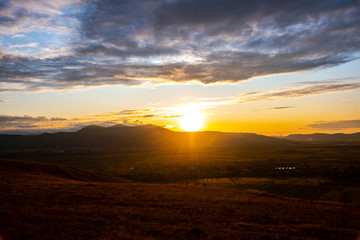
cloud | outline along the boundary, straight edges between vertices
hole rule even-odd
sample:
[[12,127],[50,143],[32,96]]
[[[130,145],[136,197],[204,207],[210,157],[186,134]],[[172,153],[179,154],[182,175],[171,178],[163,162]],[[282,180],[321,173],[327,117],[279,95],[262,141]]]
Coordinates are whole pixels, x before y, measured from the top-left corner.
[[11,45],[10,48],[20,48],[33,47],[37,47],[38,45],[38,43],[32,42],[33,43],[21,44],[15,45]]
[[1,101],[0,99],[0,103],[4,103],[4,104],[8,103],[8,100],[6,100],[2,99]]
[[157,120],[166,119],[177,118],[183,115],[175,114],[180,110],[177,108],[156,108],[144,107],[146,108],[130,109],[119,110],[121,111],[100,113],[92,115],[73,118],[50,117],[38,116],[38,117],[26,115],[22,116],[0,115],[0,132],[12,134],[13,133],[24,133],[29,134],[45,132],[68,131],[75,131],[85,126],[92,125],[98,125],[106,127],[121,123],[128,125],[156,124]]
[[253,92],[240,95],[235,98],[235,102],[240,103],[244,103],[262,101],[273,101],[297,97],[301,97],[328,93],[345,91],[359,89],[360,87],[360,81],[354,81],[338,80],[340,81],[328,82],[315,82],[310,84],[302,85],[295,87],[287,88],[279,90],[271,90],[259,92]]
[[49,118],[41,116],[37,117],[27,116],[29,115],[19,116],[14,116],[4,115],[0,115],[0,125],[1,123],[20,122],[32,122],[51,121],[65,121],[68,119],[64,118]]
[[28,115],[20,116],[0,115],[0,124],[7,123],[11,123],[16,122],[14,123],[25,122],[33,122],[52,121],[65,121],[69,119],[63,118],[57,118],[59,117],[53,118],[49,118],[41,116],[37,117],[29,116]]
[[[29,31],[51,34],[51,38],[34,39],[30,42],[18,44],[9,41],[1,45],[0,83],[5,86],[0,91],[34,91],[50,89],[66,89],[107,85],[136,86],[155,83],[196,81],[206,84],[221,82],[238,82],[265,75],[285,73],[331,67],[354,60],[359,56],[360,48],[360,8],[354,0],[305,1],[301,0],[288,1],[284,0],[261,1],[217,0],[150,0],[146,1],[136,0],[116,1],[112,0],[75,2],[70,0],[42,1],[3,1],[0,6],[0,34],[9,34],[14,37],[23,35],[27,37]],[[42,53],[20,51],[22,46],[32,46]]]
[[182,115],[166,115],[164,116],[161,117],[165,119],[174,118],[178,118],[184,116]]
[[151,115],[155,115],[156,112],[157,114],[157,110],[152,108],[140,108],[136,109],[126,109],[119,111],[115,112],[111,112],[101,113],[93,115],[82,117],[75,120],[84,119],[88,120],[86,121],[97,119],[106,119],[106,121],[118,121],[119,119],[128,118],[126,119],[134,118],[138,118],[147,117]]
[[263,109],[256,110],[254,111],[259,111],[274,110],[279,110],[288,109],[295,108],[295,106],[281,106],[279,107],[275,107]]
[[69,119],[64,118],[54,117],[49,119],[51,120],[49,121],[65,121]]
[[21,129],[41,129],[55,128],[62,127],[69,124],[68,121],[70,119],[56,117],[50,118],[49,118],[42,116],[35,117],[26,115],[22,116],[0,115],[0,131],[3,132],[11,131],[8,133],[13,133],[12,130],[20,129],[22,133],[23,132]]
[[360,128],[360,120],[339,120],[341,121],[323,122],[319,122],[312,124],[307,125],[307,127],[309,127],[324,130],[338,130],[350,128]]
[[25,33],[33,31],[52,32],[62,32],[66,30],[66,25],[63,25],[63,21],[55,20],[55,17],[61,16],[65,21],[69,19],[67,15],[63,12],[65,8],[80,2],[81,1],[63,0],[51,1],[51,2],[44,0],[5,0],[0,3],[0,33],[3,34],[15,37],[22,37]]
[[335,33],[339,31],[347,34],[360,31],[352,24],[359,21],[357,5],[350,1],[345,2],[333,1],[331,5],[315,1],[311,2],[311,9],[301,1],[257,1],[249,2],[233,0],[217,1],[205,1],[148,1],[144,3],[140,1],[124,1],[120,4],[110,1],[95,2],[91,9],[89,16],[83,22],[84,38],[94,40],[106,44],[133,51],[144,46],[151,46],[155,49],[159,46],[165,46],[169,49],[176,49],[178,57],[189,53],[198,58],[192,62],[174,62],[164,61],[160,68],[156,65],[150,64],[146,66],[136,65],[141,69],[140,74],[128,72],[126,68],[124,76],[131,74],[132,79],[157,78],[167,81],[183,82],[193,80],[208,83],[227,81],[234,82],[245,80],[253,77],[279,73],[309,70],[320,67],[327,67],[340,64],[352,60],[352,53],[359,50],[355,38],[351,37],[346,44],[341,44],[341,50],[336,47],[343,42],[343,35]]
[[24,116],[16,116],[0,115],[0,123],[17,122],[25,121],[30,122],[47,121],[49,121],[52,120],[45,117],[34,117],[26,115]]
[[[148,107],[133,109],[125,109],[118,111],[101,113],[92,115],[68,119],[62,118],[51,118],[24,116],[0,116],[0,121],[6,121],[9,128],[10,124],[13,127],[20,125],[19,121],[22,120],[21,125],[26,125],[35,124],[47,127],[45,123],[52,127],[50,121],[54,121],[58,126],[60,124],[63,129],[77,129],[83,126],[94,124],[108,126],[124,122],[133,124],[146,123],[155,123],[167,119],[173,119],[181,117],[184,112],[188,109],[193,108],[199,111],[202,111],[223,105],[247,103],[262,101],[271,101],[280,100],[297,97],[301,97],[359,89],[360,85],[358,79],[338,79],[331,81],[324,81],[301,83],[282,89],[278,89],[248,93],[237,96],[222,98],[202,98],[193,100],[191,103],[178,105],[169,107]],[[297,106],[276,106],[269,108],[261,109],[256,111],[284,110],[294,108]]]
[[146,114],[148,115],[143,115],[142,118],[152,118],[156,116],[157,115],[151,114]]
[[125,119],[127,120],[123,120],[122,123],[123,124],[127,126],[137,126],[144,125],[143,122],[142,122],[139,120],[132,121]]
[[28,128],[35,128],[40,126],[38,125],[18,125],[17,128],[27,129]]

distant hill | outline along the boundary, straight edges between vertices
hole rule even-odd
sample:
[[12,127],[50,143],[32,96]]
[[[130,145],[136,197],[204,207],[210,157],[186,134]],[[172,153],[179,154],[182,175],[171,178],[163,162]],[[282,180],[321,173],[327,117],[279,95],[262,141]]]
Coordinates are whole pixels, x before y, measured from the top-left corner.
[[336,134],[324,134],[320,133],[310,134],[293,134],[286,137],[285,139],[290,140],[296,141],[313,142],[360,142],[360,133],[358,132],[359,133],[349,134],[338,133]]
[[211,132],[175,132],[161,127],[149,125],[132,127],[119,124],[111,127],[102,127],[94,125],[85,127],[76,132],[45,133],[40,135],[14,135],[0,134],[0,151],[46,151],[89,150],[93,151],[100,150],[115,150],[145,148],[233,148],[254,147],[258,148],[263,147],[283,147],[284,145],[293,144],[291,141],[259,135],[251,133],[233,133]]

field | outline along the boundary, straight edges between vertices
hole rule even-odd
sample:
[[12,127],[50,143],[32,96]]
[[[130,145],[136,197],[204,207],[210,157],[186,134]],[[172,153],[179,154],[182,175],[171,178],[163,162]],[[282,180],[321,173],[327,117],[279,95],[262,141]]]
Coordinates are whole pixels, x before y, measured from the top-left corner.
[[303,200],[279,196],[256,190],[238,190],[206,186],[185,186],[169,184],[154,184],[136,183],[106,175],[49,164],[36,164],[11,160],[1,160],[0,181],[0,233],[3,239],[152,239],[355,239],[359,237],[360,223],[360,208],[356,205]]
[[128,149],[116,151],[20,152],[2,153],[0,158],[18,160],[0,160],[0,239],[149,239],[358,239],[360,227],[360,160],[360,149],[358,144],[303,144],[271,149],[236,149],[232,148],[202,149],[169,149],[165,150],[143,149]]
[[77,168],[99,171],[138,182],[155,183],[175,183],[183,185],[203,185],[227,187],[238,189],[255,189],[285,196],[313,200],[317,199],[350,203],[356,203],[360,195],[360,145],[351,144],[300,144],[295,147],[291,146],[285,148],[256,150],[257,149],[236,149],[232,148],[201,149],[145,150],[136,149],[113,152],[66,152],[58,153],[44,152],[3,154],[4,158],[24,159],[28,161],[47,162],[65,165]]

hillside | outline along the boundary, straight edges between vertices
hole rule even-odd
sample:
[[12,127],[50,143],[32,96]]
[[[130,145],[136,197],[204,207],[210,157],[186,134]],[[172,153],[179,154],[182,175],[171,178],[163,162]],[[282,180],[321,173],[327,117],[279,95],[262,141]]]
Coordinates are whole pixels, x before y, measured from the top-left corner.
[[87,170],[83,170],[66,166],[54,164],[46,163],[35,163],[17,160],[8,160],[0,159],[0,174],[3,178],[3,180],[11,178],[17,179],[13,176],[19,177],[19,179],[23,179],[28,178],[31,180],[37,179],[60,180],[73,180],[87,182],[129,182],[129,180],[114,177],[110,175],[105,174]]
[[360,209],[355,206],[322,202],[301,200],[282,197],[254,190],[238,190],[217,188],[173,185],[163,185],[123,182],[114,179],[110,182],[94,179],[95,173],[65,168],[69,174],[81,173],[88,177],[77,180],[58,173],[56,168],[64,169],[56,165],[28,163],[16,161],[0,160],[0,239],[54,239],[161,239],[354,239],[359,236],[360,224]]
[[290,141],[248,133],[232,133],[210,132],[174,132],[163,128],[150,125],[131,127],[119,124],[111,127],[88,126],[76,132],[45,133],[40,135],[8,135],[4,134],[0,135],[0,151],[80,151],[85,150],[89,151],[104,150],[114,150],[144,148],[158,149],[171,148],[217,148],[260,147],[266,147],[270,148],[283,146],[291,143]]
[[360,133],[348,134],[339,133],[333,134],[328,134],[316,133],[314,134],[293,134],[286,137],[285,139],[290,140],[296,141],[311,142],[360,142]]

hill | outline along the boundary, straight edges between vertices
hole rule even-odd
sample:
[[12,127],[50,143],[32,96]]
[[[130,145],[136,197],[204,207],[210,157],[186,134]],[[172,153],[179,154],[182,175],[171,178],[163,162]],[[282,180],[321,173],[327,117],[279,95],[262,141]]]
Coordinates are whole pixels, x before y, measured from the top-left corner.
[[14,178],[14,176],[18,176],[22,179],[28,178],[32,180],[37,179],[35,178],[50,180],[56,179],[67,180],[73,180],[87,182],[129,182],[129,180],[114,177],[110,175],[87,170],[81,170],[79,169],[61,165],[46,163],[35,163],[17,160],[10,160],[0,159],[0,174],[5,179],[10,178]]
[[60,166],[46,164],[26,163],[18,161],[0,160],[0,239],[54,239],[161,239],[354,239],[359,236],[360,224],[360,209],[356,206],[281,197],[258,191],[172,185],[162,185],[127,182],[122,182],[115,179],[103,181],[93,179],[94,173],[72,169],[66,169],[67,173],[74,174],[80,172],[90,177],[78,179],[70,178],[58,172],[55,168],[64,169]]
[[110,127],[103,127],[91,125],[84,128],[76,132],[45,133],[40,135],[8,135],[4,134],[0,135],[0,151],[80,151],[115,150],[145,148],[155,149],[172,148],[210,148],[267,147],[271,148],[279,146],[279,147],[292,143],[286,140],[268,137],[250,133],[232,133],[210,132],[174,132],[163,128],[150,125],[133,127],[122,125],[117,125]]
[[360,142],[360,133],[348,134],[339,133],[333,134],[327,134],[317,133],[313,134],[293,134],[286,137],[284,139],[296,141],[311,142]]

